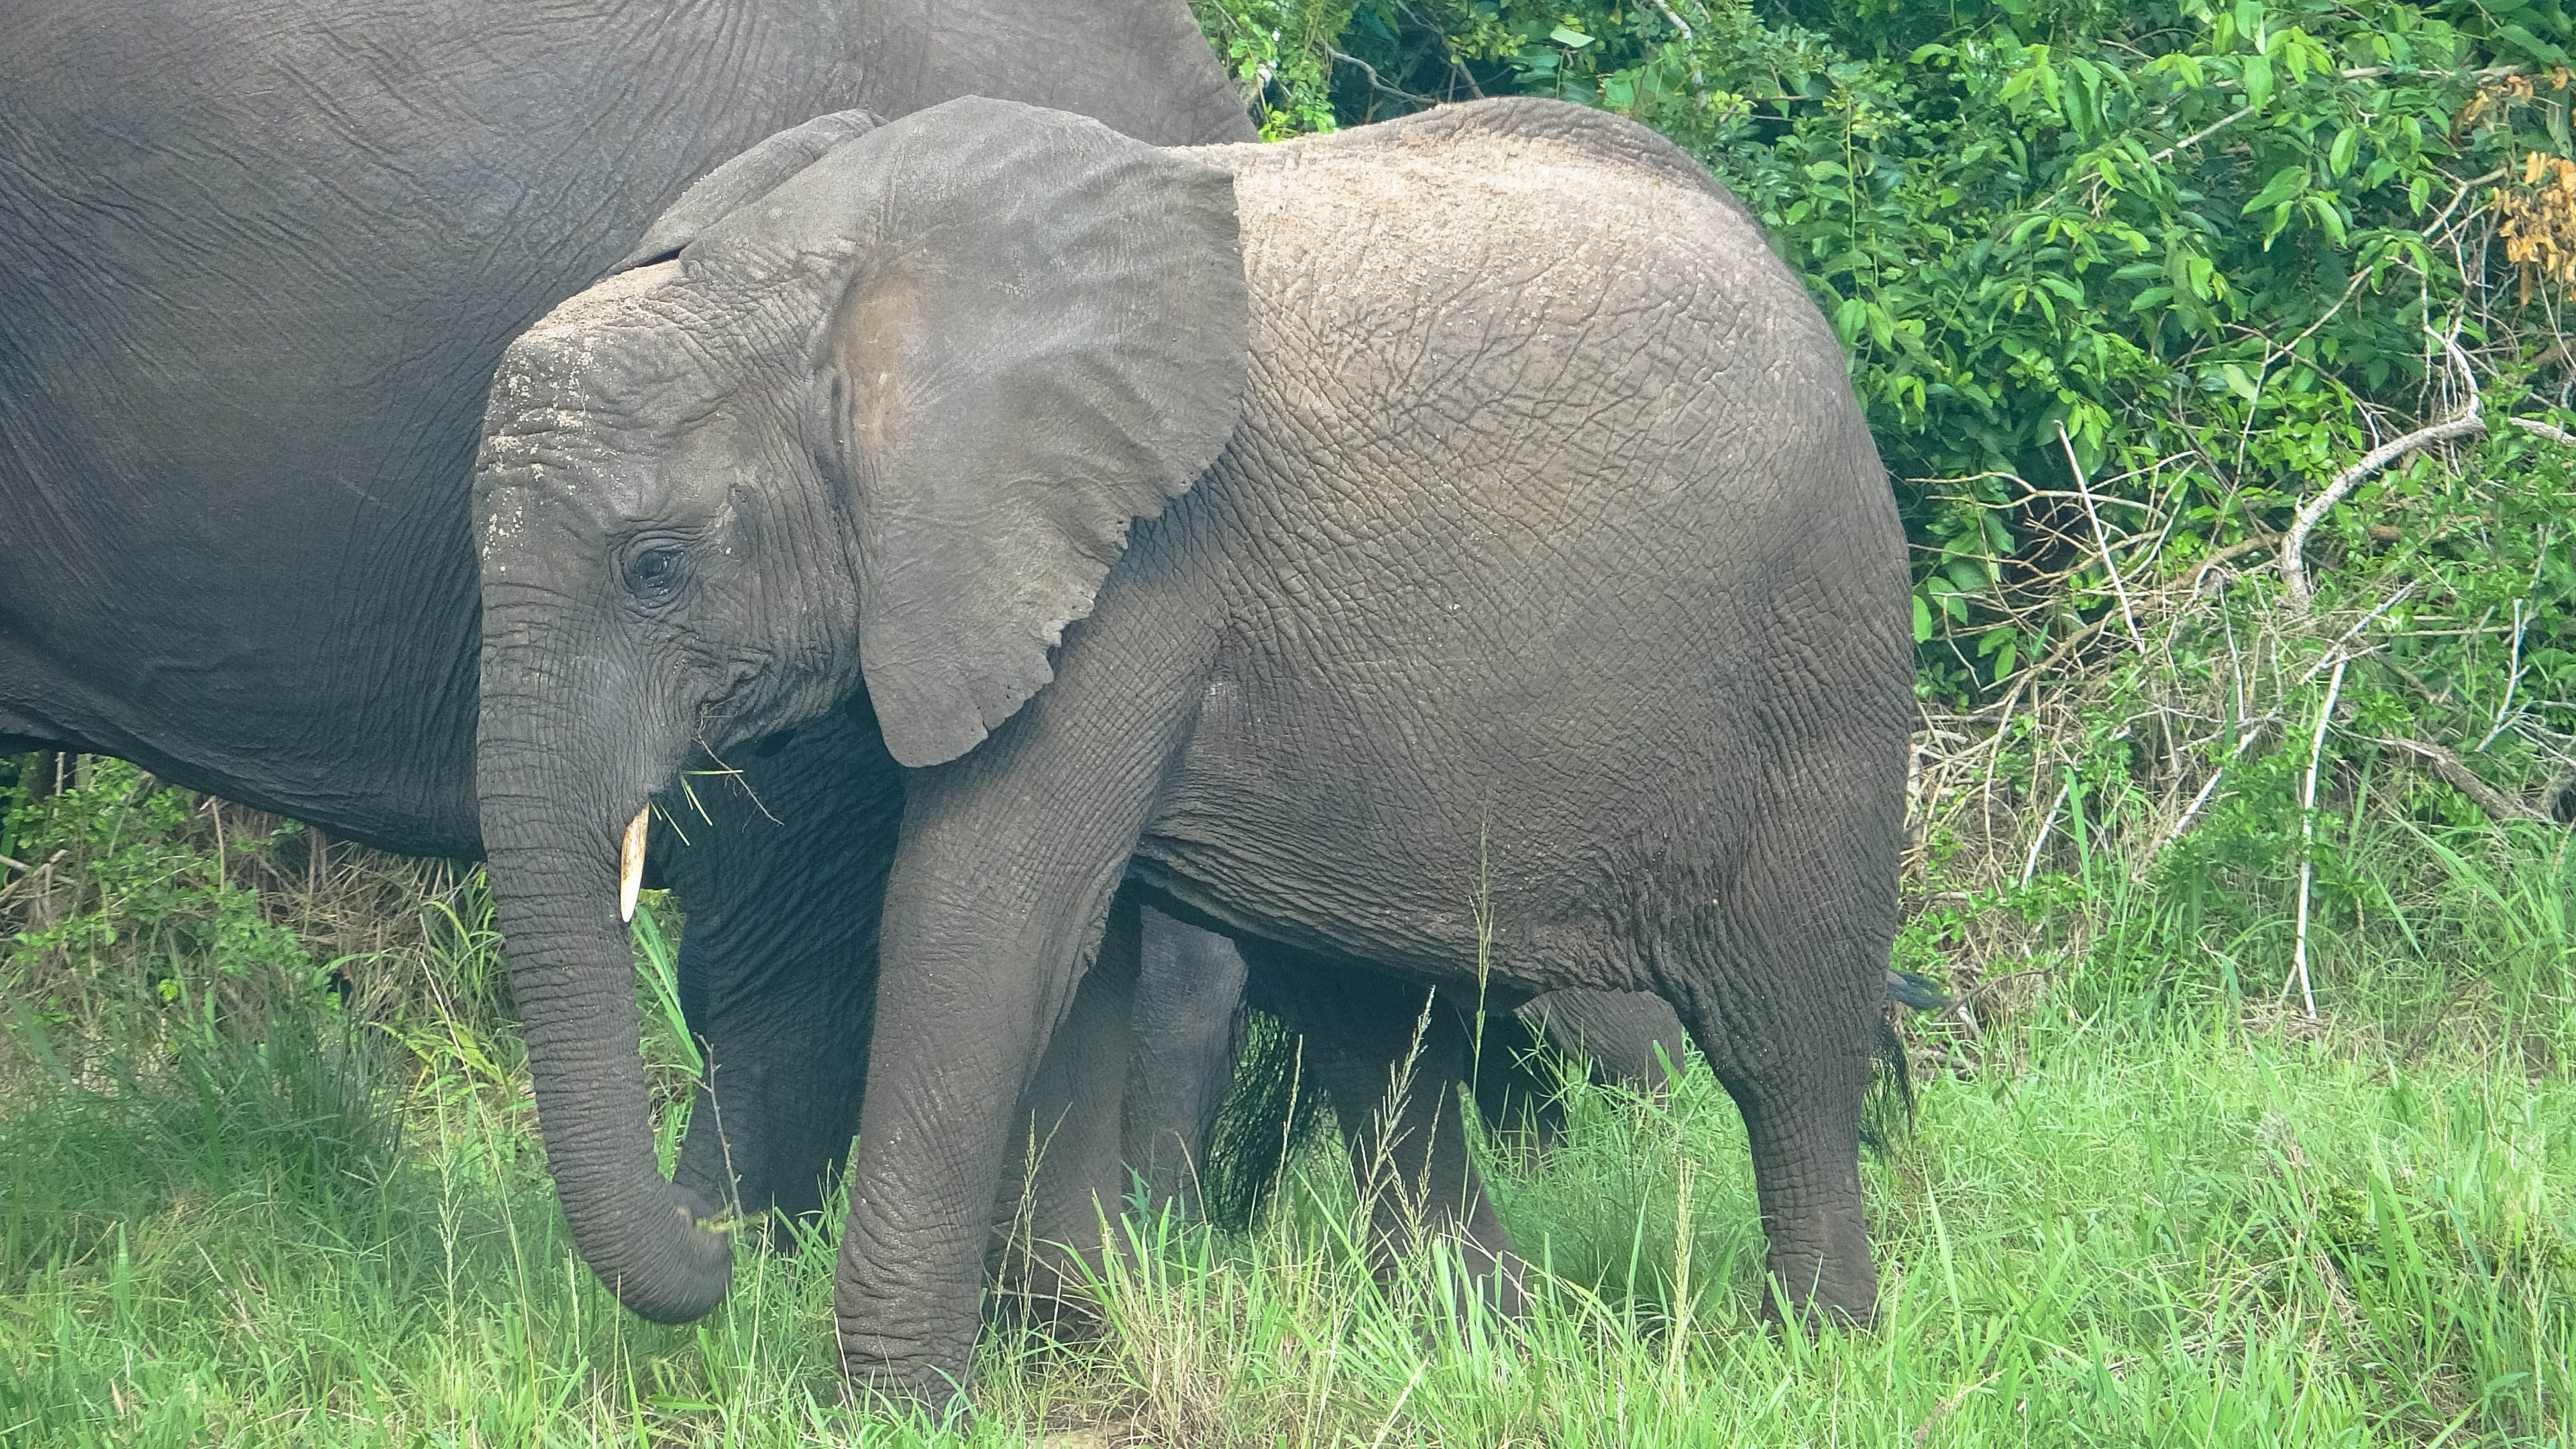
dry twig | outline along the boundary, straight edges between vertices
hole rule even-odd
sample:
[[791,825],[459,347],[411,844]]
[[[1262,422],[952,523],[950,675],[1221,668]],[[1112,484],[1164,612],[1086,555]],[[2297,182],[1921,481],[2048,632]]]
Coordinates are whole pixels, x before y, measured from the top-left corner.
[[2076,458],[2062,421],[2056,424],[2057,435],[2071,474],[2075,479],[2098,546],[2104,568],[2118,600],[2126,630],[2134,646],[2142,650],[2145,646],[2126,587],[2117,565],[2110,542],[2102,524],[2088,477]]
[[2294,975],[2301,994],[2306,1017],[2313,1022],[2317,1016],[2309,966],[2309,930],[2314,861],[2313,851],[2316,789],[2323,755],[2323,748],[2349,660],[2336,662],[2314,729],[2311,755],[2302,790],[2301,858],[2294,947]]

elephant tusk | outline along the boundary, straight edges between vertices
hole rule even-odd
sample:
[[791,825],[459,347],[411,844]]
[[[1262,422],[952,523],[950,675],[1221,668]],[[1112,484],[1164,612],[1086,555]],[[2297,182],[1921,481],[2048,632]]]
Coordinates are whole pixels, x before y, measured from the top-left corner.
[[645,855],[650,804],[638,812],[624,833],[620,856],[619,908],[622,921],[631,922],[638,902]]

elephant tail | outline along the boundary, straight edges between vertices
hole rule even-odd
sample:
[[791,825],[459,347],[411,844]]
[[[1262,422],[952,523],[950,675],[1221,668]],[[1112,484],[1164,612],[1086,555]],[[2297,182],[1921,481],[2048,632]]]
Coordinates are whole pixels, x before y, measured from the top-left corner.
[[[1909,1061],[1892,1012],[1882,1011],[1875,1025],[1874,1046],[1877,1062],[1872,1088],[1863,1106],[1862,1135],[1864,1143],[1875,1151],[1887,1152],[1910,1131],[1917,1108]],[[1947,1007],[1951,999],[1932,979],[1917,972],[1890,970],[1886,974],[1886,999],[1893,1006],[1917,1013]]]
[[1933,979],[1920,973],[1890,969],[1887,973],[1887,998],[1895,1004],[1917,1012],[1938,1010],[1950,1004],[1950,997]]

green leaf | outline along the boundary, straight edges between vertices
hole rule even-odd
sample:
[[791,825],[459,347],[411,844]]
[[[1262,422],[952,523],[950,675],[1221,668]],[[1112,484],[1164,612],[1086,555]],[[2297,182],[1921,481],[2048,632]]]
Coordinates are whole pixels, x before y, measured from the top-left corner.
[[2339,178],[2349,173],[2357,153],[2359,134],[2357,127],[2347,126],[2340,130],[2330,148],[2328,160],[2329,173],[2333,176]]
[[2267,57],[2257,54],[2245,58],[2242,65],[2241,79],[2248,107],[2258,113],[2262,111],[2273,93],[2274,77],[2272,65]]
[[2345,245],[2347,237],[2346,227],[2340,210],[2331,197],[2324,195],[2311,195],[2303,199],[2303,205],[2333,245],[2339,248]]
[[1847,298],[1837,305],[1833,318],[1833,325],[1838,335],[1847,346],[1855,342],[1867,324],[1868,303],[1858,298]]
[[2306,190],[2309,176],[2304,165],[2289,165],[2278,170],[2255,197],[2243,206],[2240,215],[2249,216],[2258,211],[2283,204]]
[[2539,61],[2552,64],[2563,64],[2569,61],[2568,52],[2561,47],[2538,36],[2521,24],[2509,22],[2497,28],[2497,37]]
[[2236,363],[2230,362],[2222,365],[2221,374],[2227,389],[2250,404],[2259,398],[2259,389],[2255,379]]
[[1572,49],[1580,49],[1593,43],[1594,37],[1588,35],[1564,25],[1559,25],[1550,32],[1549,38],[1558,43]]
[[1912,611],[1914,639],[1918,643],[1927,642],[1934,634],[1934,619],[1926,600],[1919,594],[1912,596]]

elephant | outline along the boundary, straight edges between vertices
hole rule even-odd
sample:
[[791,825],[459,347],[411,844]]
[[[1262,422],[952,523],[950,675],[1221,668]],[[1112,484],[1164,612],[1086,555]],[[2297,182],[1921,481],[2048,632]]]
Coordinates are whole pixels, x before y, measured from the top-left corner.
[[835,1286],[838,1344],[855,1380],[926,1397],[960,1384],[977,1330],[986,1213],[1014,1155],[1014,1121],[1110,934],[1121,893],[1240,944],[1252,996],[1334,1004],[1352,1060],[1385,1055],[1386,1020],[1511,1010],[1553,989],[1649,992],[1668,1003],[1745,1117],[1772,1281],[1796,1318],[1870,1319],[1876,1294],[1856,1161],[1892,937],[1912,685],[1903,528],[1833,333],[1747,213],[1677,148],[1630,122],[1548,100],[1489,100],[1273,146],[1156,147],[1047,108],[969,97],[880,124],[844,116],[828,145],[747,165],[723,199],[513,340],[494,379],[474,485],[483,585],[480,815],[557,1186],[581,1254],[625,1303],[653,1317],[703,1310],[724,1292],[729,1259],[652,1164],[624,982],[621,839],[702,742],[719,750],[841,708],[867,717],[904,808],[882,895],[875,1020]]
[[[296,817],[342,837],[408,855],[482,856],[475,776],[480,590],[469,487],[489,381],[509,338],[607,270],[710,169],[784,127],[849,106],[895,116],[971,92],[1065,108],[1157,145],[1250,140],[1251,124],[1182,0],[755,0],[533,8],[500,0],[156,4],[72,0],[13,13],[0,45],[0,231],[0,750],[61,749],[123,755],[169,781]],[[692,766],[719,773],[647,834],[651,872],[690,912],[679,968],[690,1021],[714,1064],[680,1166],[690,1194],[807,1209],[855,1129],[881,881],[901,800],[854,764],[875,733],[823,718]]]

